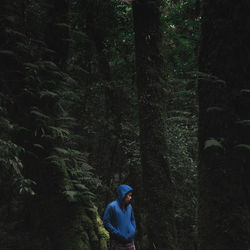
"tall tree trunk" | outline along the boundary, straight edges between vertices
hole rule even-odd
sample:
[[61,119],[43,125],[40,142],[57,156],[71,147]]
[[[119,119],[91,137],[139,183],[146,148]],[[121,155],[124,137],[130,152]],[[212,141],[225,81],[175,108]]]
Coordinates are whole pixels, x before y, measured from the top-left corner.
[[[94,1],[92,0],[88,2],[85,15],[86,15],[86,32],[89,38],[93,43],[96,49],[98,64],[98,71],[100,80],[104,82],[105,115],[104,119],[106,124],[100,134],[99,145],[97,155],[98,153],[99,163],[96,172],[103,177],[103,180],[111,189],[113,184],[115,174],[121,175],[121,167],[123,163],[123,157],[124,153],[120,144],[122,131],[121,125],[122,119],[122,106],[120,101],[122,92],[116,86],[112,86],[112,74],[109,62],[109,58],[106,52],[105,43],[111,37],[105,32],[110,29],[113,12],[109,10],[113,7],[112,6],[109,1]],[[106,202],[108,202],[110,198],[108,194]]]
[[156,0],[152,1],[148,0],[136,0],[133,4],[136,56],[137,87],[138,91],[139,111],[140,139],[141,157],[143,172],[143,181],[145,200],[145,208],[147,215],[147,234],[149,241],[148,249],[175,249],[175,233],[173,203],[173,186],[171,180],[168,161],[166,154],[166,147],[164,121],[162,115],[161,105],[162,99],[162,75],[163,59],[161,55],[162,36],[160,18],[160,1]]
[[250,2],[245,0],[238,4],[231,0],[226,1],[222,0],[214,2],[204,0],[202,8],[201,39],[199,62],[199,71],[205,73],[199,83],[199,103],[200,107],[199,122],[200,161],[199,168],[199,208],[198,212],[199,220],[199,238],[201,250],[234,250],[249,250],[249,209],[247,205],[247,194],[249,190],[244,181],[245,170],[244,166],[249,162],[249,150],[246,144],[250,145],[249,126],[244,126],[249,118],[248,106],[246,107],[248,92],[243,89],[249,89],[250,68],[249,51],[250,36],[249,29],[250,21],[249,16]]

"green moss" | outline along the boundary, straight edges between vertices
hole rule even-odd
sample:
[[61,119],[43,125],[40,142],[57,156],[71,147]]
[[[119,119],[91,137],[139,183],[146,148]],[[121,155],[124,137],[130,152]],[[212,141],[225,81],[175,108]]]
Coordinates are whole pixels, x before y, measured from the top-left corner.
[[99,239],[100,249],[103,250],[107,250],[108,248],[109,233],[106,231],[104,227],[101,219],[98,213],[97,212],[97,207],[96,209],[96,219],[95,221],[96,229]]
[[97,226],[98,234],[100,241],[99,239],[100,249],[103,250],[107,250],[108,248],[109,234],[105,229],[99,215],[97,217]]
[[92,222],[90,218],[86,215],[83,215],[81,218],[82,226],[85,230],[89,230],[91,228]]
[[108,250],[107,241],[106,239],[102,238],[100,240],[100,250]]
[[89,240],[88,233],[85,231],[83,231],[82,234],[82,238],[85,243],[89,242]]

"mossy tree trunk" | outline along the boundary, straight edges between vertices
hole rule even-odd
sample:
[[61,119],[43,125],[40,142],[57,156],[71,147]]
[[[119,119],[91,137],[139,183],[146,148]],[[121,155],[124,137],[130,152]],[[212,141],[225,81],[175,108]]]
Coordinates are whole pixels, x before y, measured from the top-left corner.
[[249,187],[244,179],[246,175],[246,165],[249,161],[249,126],[245,126],[249,120],[249,94],[248,96],[250,70],[249,49],[250,36],[249,29],[250,21],[249,16],[250,2],[246,0],[236,4],[233,0],[225,1],[221,0],[214,2],[206,0],[202,2],[201,39],[199,62],[199,71],[202,72],[198,88],[200,112],[199,117],[199,141],[200,145],[199,182],[199,202],[198,217],[199,241],[201,250],[231,250],[235,249],[244,250],[249,249],[249,208],[246,203],[249,196]]
[[157,0],[152,1],[148,0],[137,0],[133,2],[134,23],[136,55],[136,78],[138,94],[139,110],[140,142],[141,160],[143,171],[143,183],[145,203],[144,206],[147,216],[146,220],[147,236],[150,243],[142,249],[166,249],[170,250],[175,249],[175,226],[173,204],[173,186],[171,180],[168,161],[166,154],[166,147],[164,123],[161,106],[162,102],[163,64],[163,59],[161,53],[162,39],[162,35],[160,19],[160,7],[161,1]]

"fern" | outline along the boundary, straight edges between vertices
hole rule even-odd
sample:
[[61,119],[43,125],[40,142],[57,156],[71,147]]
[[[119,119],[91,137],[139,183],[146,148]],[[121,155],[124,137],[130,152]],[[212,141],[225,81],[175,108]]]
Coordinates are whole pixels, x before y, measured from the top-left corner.
[[58,94],[54,92],[47,90],[43,90],[45,91],[41,91],[40,94],[40,98],[46,97],[50,97],[54,98],[58,97]]
[[53,134],[53,135],[57,137],[58,136],[62,138],[62,139],[68,137],[66,136],[70,135],[70,131],[67,129],[62,128],[53,126],[48,126],[49,130],[50,128],[52,132]]
[[237,121],[236,124],[244,126],[249,126],[250,124],[250,120],[239,120],[241,121]]
[[210,106],[212,107],[208,107],[206,111],[209,112],[220,112],[224,111],[224,108],[223,107],[215,106]]
[[250,149],[250,145],[244,144],[237,144],[237,146],[236,144],[234,148],[238,150],[245,150],[249,151]]
[[41,119],[49,120],[51,118],[49,116],[45,114],[40,112],[38,109],[39,108],[34,107],[33,110],[30,111],[30,114],[32,114],[36,116]]
[[217,140],[213,138],[206,140],[204,144],[204,150],[211,148],[217,148],[224,149],[224,148],[221,143]]

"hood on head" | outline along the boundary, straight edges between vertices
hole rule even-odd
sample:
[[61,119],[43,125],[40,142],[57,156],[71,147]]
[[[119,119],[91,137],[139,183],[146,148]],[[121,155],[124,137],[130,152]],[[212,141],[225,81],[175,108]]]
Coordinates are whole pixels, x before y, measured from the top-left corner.
[[124,199],[126,194],[129,192],[133,191],[133,190],[130,186],[123,184],[124,185],[120,185],[117,189],[117,200],[119,204],[122,204],[123,199]]

